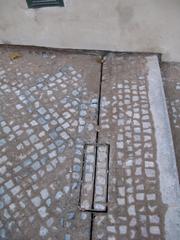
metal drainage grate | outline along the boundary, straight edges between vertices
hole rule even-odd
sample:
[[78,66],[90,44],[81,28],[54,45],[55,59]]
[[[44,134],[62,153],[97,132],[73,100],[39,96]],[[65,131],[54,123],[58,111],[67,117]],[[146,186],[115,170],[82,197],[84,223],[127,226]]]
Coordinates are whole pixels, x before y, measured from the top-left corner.
[[110,146],[107,144],[100,144],[96,145],[92,144],[86,144],[84,148],[84,153],[82,173],[81,184],[79,203],[80,210],[84,211],[99,212],[106,212],[107,210],[108,196],[108,186],[109,164],[109,156]]
[[52,6],[64,6],[64,1],[62,0],[27,0],[28,7],[31,8],[47,7]]

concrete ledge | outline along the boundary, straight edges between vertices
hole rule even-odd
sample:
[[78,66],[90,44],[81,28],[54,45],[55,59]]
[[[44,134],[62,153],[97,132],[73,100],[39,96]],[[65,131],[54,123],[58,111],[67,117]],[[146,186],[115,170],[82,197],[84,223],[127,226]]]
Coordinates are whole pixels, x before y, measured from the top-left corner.
[[153,117],[154,122],[156,139],[157,151],[157,162],[159,167],[160,175],[160,186],[162,198],[163,203],[167,205],[167,211],[165,217],[165,232],[166,240],[179,240],[180,232],[180,190],[174,150],[171,131],[170,126],[164,93],[158,59],[156,56],[148,56],[147,59],[147,66],[149,70],[148,80],[149,84],[149,95],[151,110]]

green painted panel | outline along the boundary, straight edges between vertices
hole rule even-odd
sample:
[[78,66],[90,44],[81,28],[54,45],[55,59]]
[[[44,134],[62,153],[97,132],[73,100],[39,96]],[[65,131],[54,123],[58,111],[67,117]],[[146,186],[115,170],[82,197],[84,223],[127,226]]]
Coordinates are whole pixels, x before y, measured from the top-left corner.
[[43,7],[58,6],[62,6],[63,8],[64,4],[63,0],[26,0],[29,8],[36,8]]

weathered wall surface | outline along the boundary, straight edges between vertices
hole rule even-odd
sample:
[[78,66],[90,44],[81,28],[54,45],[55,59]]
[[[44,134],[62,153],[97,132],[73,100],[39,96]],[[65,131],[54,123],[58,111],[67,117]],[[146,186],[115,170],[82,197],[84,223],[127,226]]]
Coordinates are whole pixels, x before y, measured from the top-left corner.
[[84,49],[109,50],[135,52],[158,52],[163,54],[163,60],[170,61],[180,61],[180,16],[180,4],[179,0],[112,0],[65,0],[65,8],[56,7],[36,9],[28,9],[25,0],[0,0],[0,44],[5,44],[31,45],[61,48]]

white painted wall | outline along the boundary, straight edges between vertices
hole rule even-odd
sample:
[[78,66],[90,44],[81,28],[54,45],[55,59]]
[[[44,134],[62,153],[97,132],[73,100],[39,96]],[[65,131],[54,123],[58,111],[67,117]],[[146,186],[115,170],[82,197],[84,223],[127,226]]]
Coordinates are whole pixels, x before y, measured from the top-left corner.
[[65,8],[53,7],[37,9],[27,9],[26,0],[0,0],[0,43],[3,44],[31,45],[61,48],[84,49],[109,50],[135,52],[159,52],[163,54],[163,59],[170,61],[180,61],[180,0],[65,0]]

